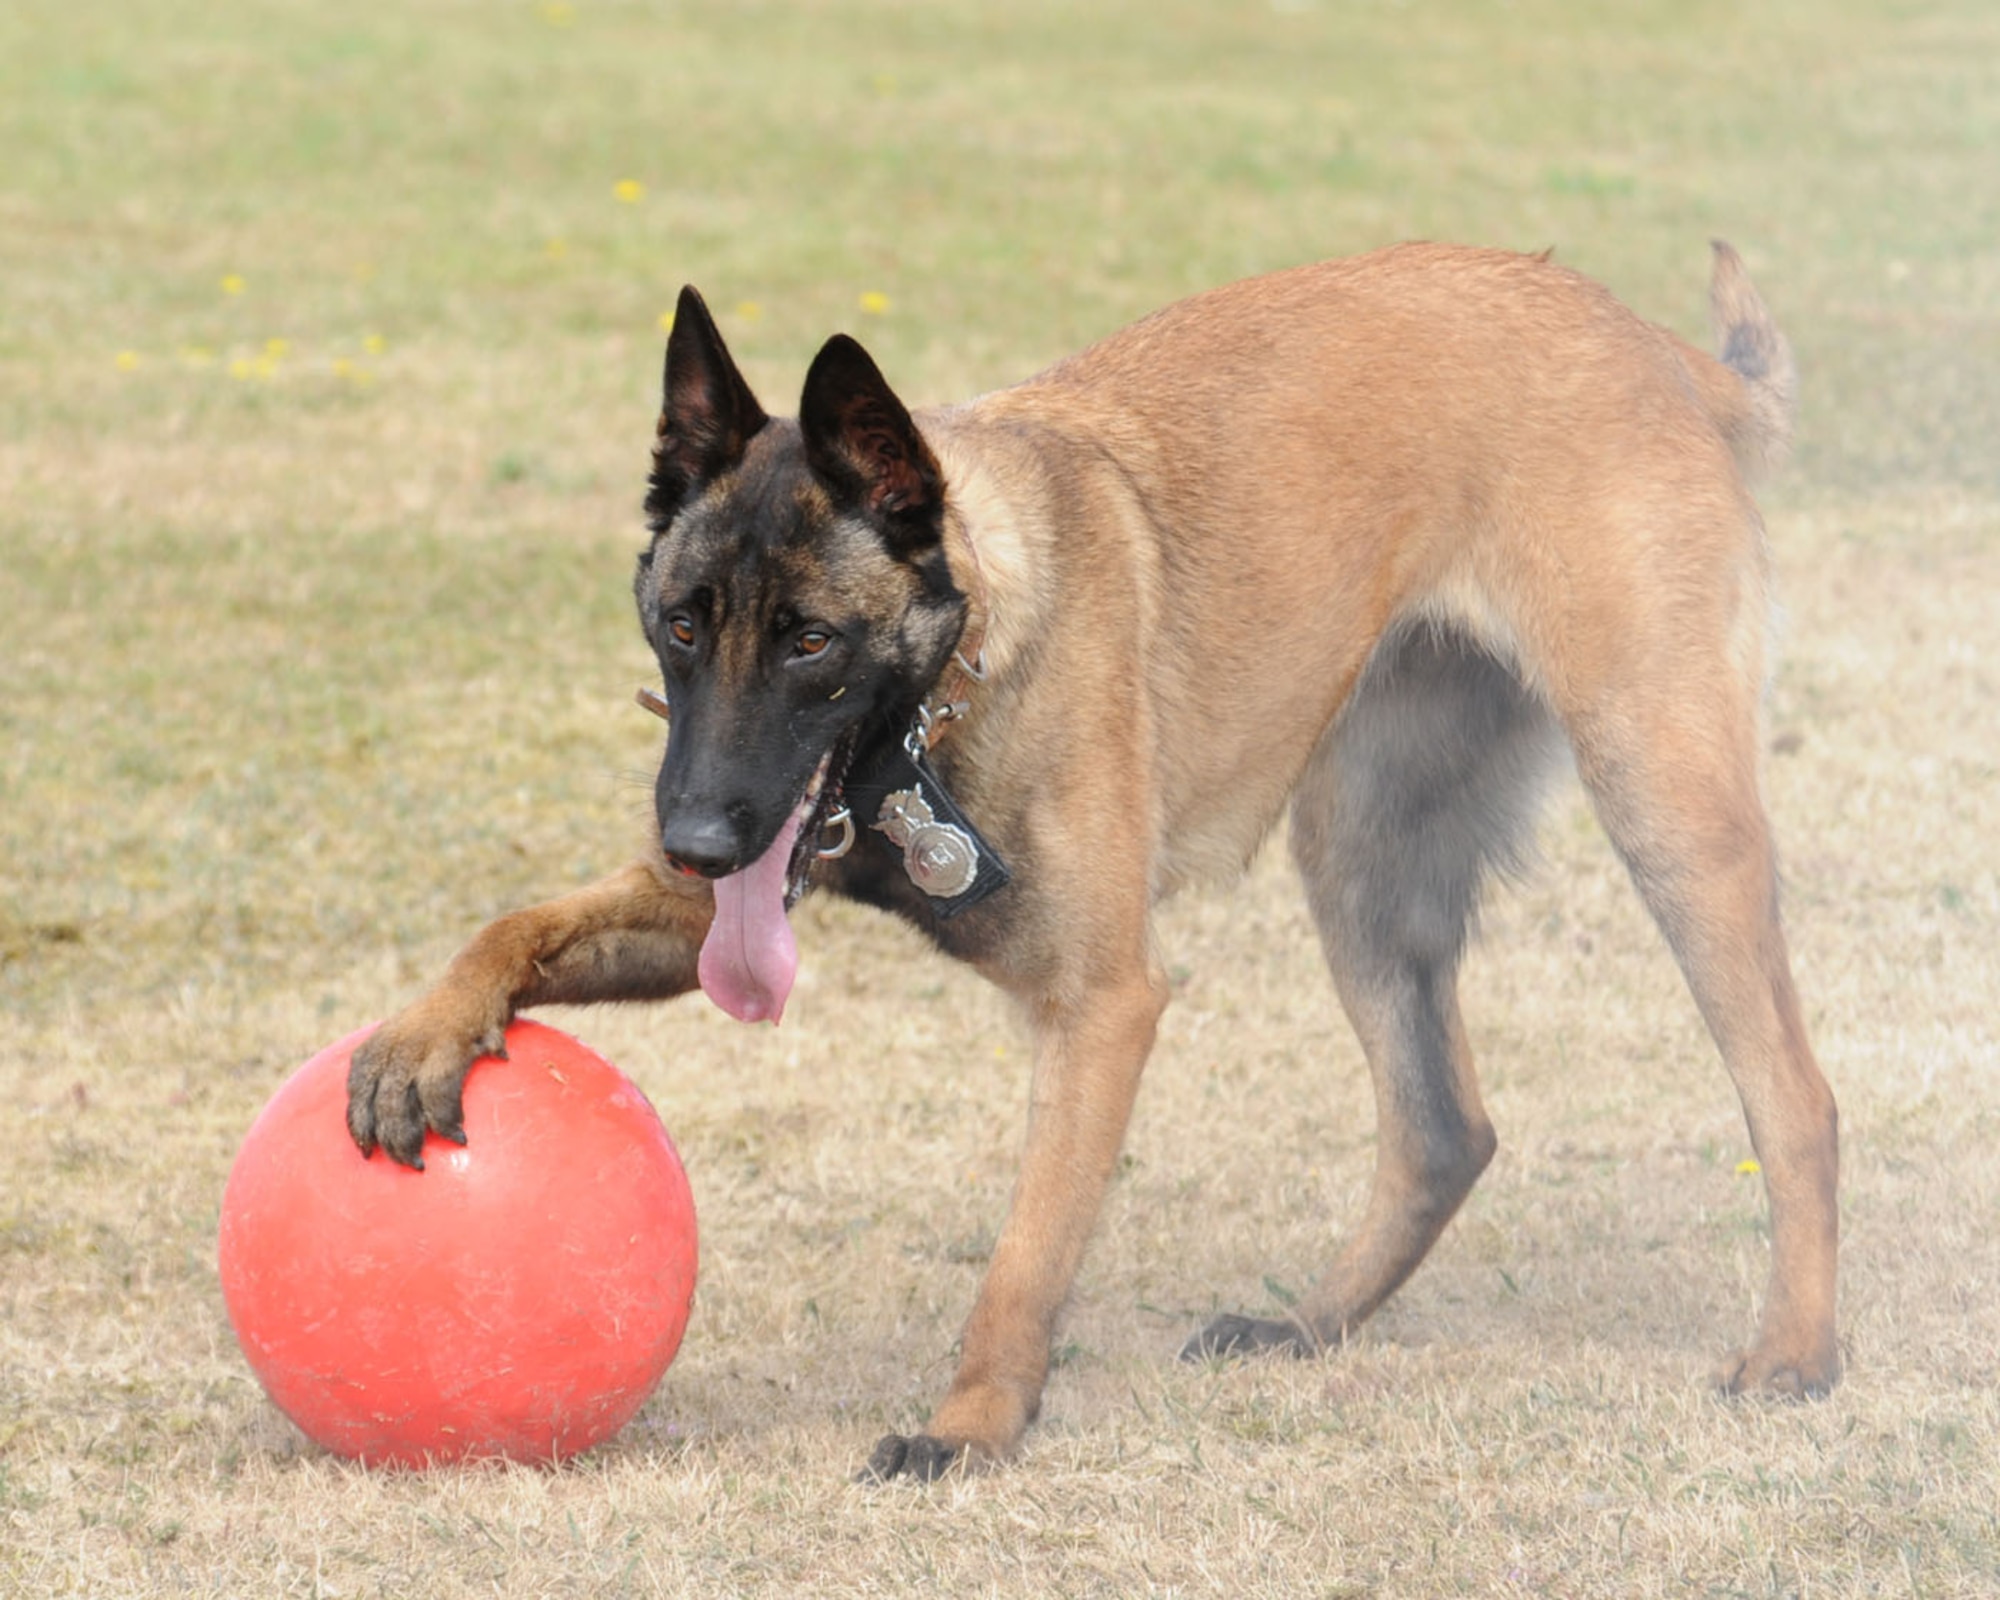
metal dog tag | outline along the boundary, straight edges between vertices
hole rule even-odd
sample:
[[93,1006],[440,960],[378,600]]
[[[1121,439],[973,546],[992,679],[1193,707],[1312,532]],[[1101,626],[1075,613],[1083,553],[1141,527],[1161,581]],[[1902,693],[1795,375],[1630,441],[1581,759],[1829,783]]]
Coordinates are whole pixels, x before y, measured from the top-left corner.
[[936,899],[948,899],[960,895],[970,888],[978,876],[979,864],[978,852],[971,839],[965,832],[949,824],[934,823],[917,830],[905,852],[905,870],[913,882],[928,895]]
[[886,797],[873,826],[903,850],[904,872],[917,887],[934,899],[953,899],[971,888],[979,873],[979,851],[971,836],[962,828],[938,821],[920,789],[895,791]]
[[964,814],[927,758],[901,744],[889,744],[850,775],[844,786],[844,797],[858,818],[873,818],[867,825],[898,853],[904,874],[940,920],[947,920],[1006,886],[1011,876],[1005,862]]
[[899,848],[907,850],[917,829],[934,822],[934,814],[919,789],[904,789],[887,794],[881,804],[876,822],[870,826],[883,833]]

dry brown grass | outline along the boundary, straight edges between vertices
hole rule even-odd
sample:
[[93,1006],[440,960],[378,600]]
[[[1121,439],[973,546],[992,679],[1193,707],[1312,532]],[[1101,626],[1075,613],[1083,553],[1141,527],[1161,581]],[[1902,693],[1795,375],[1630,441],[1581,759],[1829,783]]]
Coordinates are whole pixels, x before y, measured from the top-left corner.
[[[1989,1595],[2000,1593],[2000,981],[2000,629],[2000,264],[1987,205],[2000,122],[2000,24],[1974,0],[1879,16],[1869,7],[1437,10],[927,7],[918,20],[859,3],[659,20],[635,8],[515,9],[293,8],[235,0],[202,11],[25,8],[0,19],[0,122],[18,171],[0,201],[0,1106],[0,1594],[808,1594]],[[894,310],[861,330],[920,399],[1001,380],[1199,281],[1413,233],[1560,248],[1646,310],[1694,331],[1706,232],[1734,231],[1803,355],[1807,416],[1797,463],[1767,499],[1789,617],[1768,772],[1808,1021],[1844,1111],[1844,1386],[1823,1405],[1723,1404],[1705,1388],[1709,1366],[1751,1327],[1765,1263],[1764,1209],[1733,1097],[1668,958],[1575,794],[1552,810],[1542,871],[1495,896],[1464,988],[1502,1154],[1430,1262],[1352,1346],[1319,1364],[1179,1367],[1171,1352],[1213,1307],[1264,1307],[1300,1289],[1358,1206],[1373,1158],[1367,1086],[1277,854],[1235,891],[1174,904],[1162,932],[1179,986],[1109,1205],[1065,1325],[1046,1415],[1013,1471],[921,1489],[847,1481],[875,1436],[924,1417],[1008,1194],[1027,1064],[1005,1005],[886,922],[831,904],[799,912],[807,969],[782,1031],[741,1030],[702,1006],[555,1016],[623,1064],[659,1104],[690,1166],[705,1236],[697,1317],[664,1386],[623,1436],[571,1467],[371,1475],[315,1453],[266,1404],[231,1342],[215,1281],[215,1208],[236,1140],[286,1071],[325,1041],[402,1000],[484,917],[616,865],[642,821],[655,730],[627,699],[648,668],[623,595],[657,339],[651,319],[684,275],[711,289],[753,377],[780,406],[813,342],[874,288]],[[269,380],[227,374],[277,336],[290,346]],[[649,211],[610,199],[622,176],[646,179]]]

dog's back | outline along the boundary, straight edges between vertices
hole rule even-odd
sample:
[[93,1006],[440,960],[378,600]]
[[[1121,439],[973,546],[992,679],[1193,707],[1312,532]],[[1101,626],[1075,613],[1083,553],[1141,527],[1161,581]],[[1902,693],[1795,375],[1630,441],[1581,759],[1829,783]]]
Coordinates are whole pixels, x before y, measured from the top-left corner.
[[[1020,472],[998,471],[998,503],[969,511],[982,560],[1030,568],[1040,580],[995,608],[998,652],[1020,624],[1080,655],[1066,681],[1089,681],[1103,628],[1072,630],[1055,618],[1103,585],[1086,569],[1113,563],[1134,595],[1105,651],[1147,660],[1145,718],[1176,727],[1155,777],[1161,887],[1238,868],[1274,822],[1313,745],[1358,684],[1377,640],[1419,616],[1454,628],[1540,693],[1609,679],[1614,657],[1650,630],[1688,624],[1632,597],[1682,588],[1741,613],[1699,628],[1728,634],[1748,680],[1761,682],[1765,560],[1744,471],[1777,451],[1788,426],[1790,356],[1732,252],[1718,246],[1713,300],[1729,366],[1635,315],[1597,283],[1537,256],[1430,244],[1411,244],[1220,287],[1165,309],[1018,386],[926,422],[947,464],[969,454],[988,475],[1017,448]],[[1063,535],[1069,520],[1097,530],[1088,543]]]

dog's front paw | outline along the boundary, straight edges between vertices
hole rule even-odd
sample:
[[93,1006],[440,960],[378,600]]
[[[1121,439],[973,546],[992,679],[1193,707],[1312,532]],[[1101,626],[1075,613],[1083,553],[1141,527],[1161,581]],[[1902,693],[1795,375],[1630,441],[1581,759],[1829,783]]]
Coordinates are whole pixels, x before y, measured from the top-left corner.
[[462,1094],[465,1077],[474,1062],[485,1057],[505,1058],[505,1017],[484,1017],[476,1022],[446,1017],[437,997],[426,997],[378,1029],[354,1051],[349,1069],[347,1119],[349,1133],[365,1156],[380,1148],[400,1164],[421,1170],[423,1141],[427,1130],[464,1145]]
[[964,1470],[971,1459],[964,1446],[928,1435],[901,1436],[892,1434],[884,1437],[876,1446],[855,1481],[864,1484],[884,1483],[899,1478],[908,1481],[931,1482],[954,1470]]

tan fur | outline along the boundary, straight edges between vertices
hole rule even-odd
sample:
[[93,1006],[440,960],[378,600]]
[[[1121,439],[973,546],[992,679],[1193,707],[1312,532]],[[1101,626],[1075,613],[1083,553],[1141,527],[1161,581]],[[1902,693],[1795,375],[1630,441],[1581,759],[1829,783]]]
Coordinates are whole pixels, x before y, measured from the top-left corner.
[[[1673,944],[1741,1096],[1770,1189],[1774,1253],[1762,1327],[1724,1374],[1727,1387],[1820,1393],[1835,1380],[1835,1109],[1805,1038],[1776,910],[1775,868],[1756,774],[1768,564],[1746,477],[1782,451],[1794,384],[1789,354],[1732,251],[1718,245],[1712,304],[1733,369],[1629,313],[1599,286],[1539,258],[1416,244],[1226,286],[1175,305],[1017,387],[915,418],[947,484],[946,549],[966,591],[977,563],[990,674],[938,756],[969,813],[1006,817],[1032,864],[999,932],[964,953],[1024,1002],[1038,1039],[1032,1112],[1014,1204],[968,1324],[958,1373],[925,1435],[884,1441],[873,1470],[929,1475],[955,1459],[1007,1455],[1039,1406],[1051,1332],[1099,1207],[1166,994],[1150,939],[1150,907],[1181,884],[1239,870],[1292,802],[1294,842],[1341,996],[1374,1070],[1383,1133],[1376,1185],[1361,1225],[1289,1327],[1223,1318],[1193,1350],[1336,1343],[1410,1273],[1493,1153],[1452,980],[1457,946],[1396,945],[1397,893],[1371,894],[1341,867],[1351,793],[1373,756],[1343,714],[1376,658],[1415,625],[1454,642],[1438,659],[1444,691],[1469,693],[1463,648],[1493,659],[1523,687],[1488,699],[1559,723],[1614,839]],[[485,930],[431,993],[357,1058],[357,1093],[449,1093],[506,1014],[541,999],[659,996],[683,989],[708,902],[656,862]],[[1412,1020],[1417,980],[1435,1009]]]

